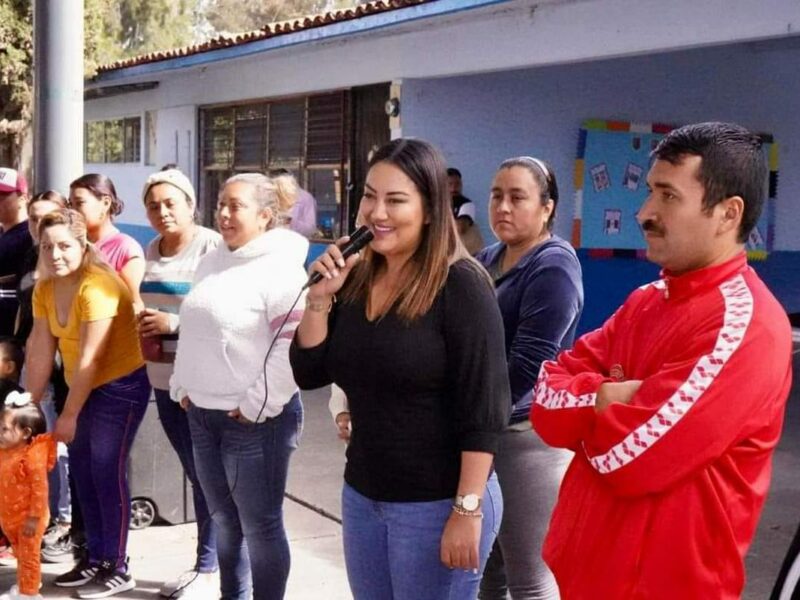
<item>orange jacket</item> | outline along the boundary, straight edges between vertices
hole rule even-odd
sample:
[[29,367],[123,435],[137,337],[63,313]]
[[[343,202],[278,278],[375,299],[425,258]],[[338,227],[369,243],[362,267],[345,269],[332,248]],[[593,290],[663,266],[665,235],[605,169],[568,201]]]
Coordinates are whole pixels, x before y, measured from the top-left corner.
[[56,443],[51,434],[44,434],[35,437],[30,444],[12,449],[0,449],[0,519],[3,529],[12,530],[18,526],[29,516],[44,518],[49,514],[48,499],[47,472],[54,467],[56,456]]
[[[780,437],[785,404],[791,383],[791,331],[785,312],[748,264],[744,253],[727,263],[677,276],[670,276],[635,291],[603,327],[579,339],[574,348],[542,366],[530,419],[545,442],[577,452],[563,481],[544,546],[544,558],[555,574],[564,600],[603,599],[739,599],[744,585],[743,559],[754,533],[769,485],[772,453]],[[604,381],[639,380],[643,382],[629,404],[614,403],[598,414],[594,408],[597,390]]]

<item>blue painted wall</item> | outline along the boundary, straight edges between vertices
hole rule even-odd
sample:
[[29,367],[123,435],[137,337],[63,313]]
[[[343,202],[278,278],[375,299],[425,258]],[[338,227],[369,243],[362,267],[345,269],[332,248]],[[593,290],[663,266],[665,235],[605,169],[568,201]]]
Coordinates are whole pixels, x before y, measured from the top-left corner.
[[744,44],[647,56],[442,79],[404,80],[402,91],[402,134],[431,140],[442,149],[449,162],[464,173],[465,194],[479,203],[479,217],[486,239],[493,239],[486,220],[486,203],[494,170],[503,159],[518,155],[534,155],[551,161],[558,176],[561,196],[557,234],[568,237],[572,220],[574,186],[572,181],[579,129],[584,119],[597,118],[639,122],[685,123],[713,120],[732,120],[759,132],[774,133],[780,149],[780,172],[776,210],[776,250],[800,250],[800,104],[800,37],[762,44]]
[[[582,266],[585,292],[585,306],[578,330],[581,334],[599,327],[622,303],[633,289],[659,278],[659,268],[648,261],[635,258],[620,258],[606,259],[590,258],[587,251],[579,250],[578,255]],[[788,313],[800,313],[800,252],[774,252],[764,261],[751,261],[751,265],[782,303]]]
[[115,226],[122,232],[134,238],[141,244],[143,248],[146,248],[149,243],[156,235],[154,230],[148,226],[128,224],[124,223],[115,223]]
[[[780,174],[776,213],[776,250],[766,262],[753,264],[789,312],[800,312],[800,168],[800,77],[796,74],[800,59],[800,45],[795,38],[780,42],[737,45],[638,57],[433,80],[404,80],[402,94],[402,135],[423,137],[439,145],[452,165],[462,169],[466,194],[479,204],[479,219],[487,243],[494,238],[488,227],[486,214],[488,194],[495,168],[506,157],[529,154],[550,160],[558,175],[561,198],[555,232],[569,240],[573,210],[573,173],[579,127],[586,118],[681,124],[709,120],[731,120],[762,132],[774,133],[780,148]],[[634,288],[657,277],[658,269],[645,261],[634,259],[591,259],[581,252],[586,292],[586,307],[580,330],[587,331],[602,323]]]

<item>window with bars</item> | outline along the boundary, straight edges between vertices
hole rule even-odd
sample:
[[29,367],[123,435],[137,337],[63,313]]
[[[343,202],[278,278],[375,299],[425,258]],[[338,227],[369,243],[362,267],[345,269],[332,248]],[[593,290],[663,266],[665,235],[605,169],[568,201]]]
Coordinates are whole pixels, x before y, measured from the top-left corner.
[[138,163],[141,159],[141,117],[128,118],[86,122],[84,134],[84,162],[89,163]]
[[200,112],[201,202],[205,223],[212,226],[218,193],[227,178],[241,172],[269,172],[279,169],[289,171],[315,200],[316,231],[307,235],[313,238],[332,239],[342,235],[342,228],[347,222],[346,186],[348,169],[349,136],[348,91],[336,92],[271,101],[259,101],[231,106],[217,106],[202,108]]

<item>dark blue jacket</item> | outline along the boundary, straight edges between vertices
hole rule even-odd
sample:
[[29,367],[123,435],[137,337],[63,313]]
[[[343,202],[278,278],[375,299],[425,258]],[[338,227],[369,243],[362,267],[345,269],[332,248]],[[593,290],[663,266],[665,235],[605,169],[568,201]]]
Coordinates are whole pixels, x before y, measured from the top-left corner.
[[[520,259],[518,263],[495,281],[496,293],[504,324],[506,349],[513,404],[511,423],[519,422],[528,418],[532,403],[532,393],[542,362],[555,358],[559,352],[572,346],[583,305],[583,292],[581,267],[573,247],[558,236],[552,236]],[[476,257],[491,273],[493,265],[502,257],[505,246],[501,241],[482,250]]]

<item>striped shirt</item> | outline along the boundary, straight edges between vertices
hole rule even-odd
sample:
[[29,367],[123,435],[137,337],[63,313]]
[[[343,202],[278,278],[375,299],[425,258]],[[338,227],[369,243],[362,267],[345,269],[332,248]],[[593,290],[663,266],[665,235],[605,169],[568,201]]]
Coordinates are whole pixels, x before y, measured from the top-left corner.
[[160,336],[161,356],[159,362],[147,361],[148,376],[153,387],[164,390],[169,390],[169,380],[172,374],[179,327],[178,315],[181,303],[190,290],[196,269],[201,257],[220,244],[221,237],[217,232],[198,226],[193,240],[178,254],[168,257],[161,256],[159,249],[161,236],[156,237],[148,246],[145,254],[146,262],[146,270],[140,291],[144,306],[170,314],[171,333]]

